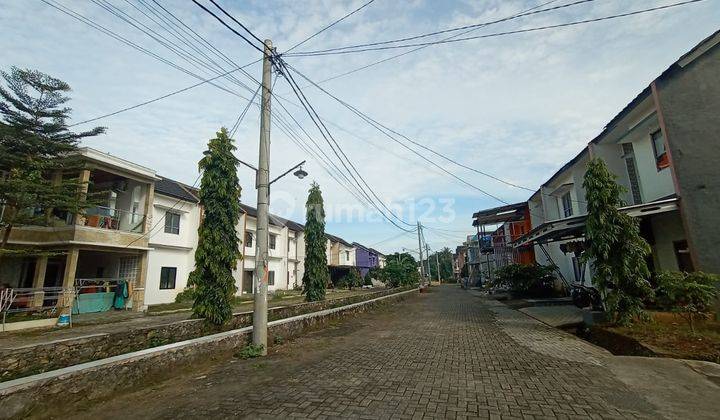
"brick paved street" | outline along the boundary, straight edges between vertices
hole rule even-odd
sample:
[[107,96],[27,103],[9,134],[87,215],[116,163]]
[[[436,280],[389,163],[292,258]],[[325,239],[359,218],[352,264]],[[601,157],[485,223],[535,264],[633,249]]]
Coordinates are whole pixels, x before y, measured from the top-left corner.
[[660,417],[653,406],[622,383],[602,364],[608,353],[571,336],[543,325],[525,315],[452,286],[443,286],[394,306],[348,320],[281,346],[265,359],[220,361],[197,371],[90,407],[78,407],[74,416],[88,418],[185,418],[250,417],[283,418],[288,417],[435,418],[533,418],[537,417],[576,418]]

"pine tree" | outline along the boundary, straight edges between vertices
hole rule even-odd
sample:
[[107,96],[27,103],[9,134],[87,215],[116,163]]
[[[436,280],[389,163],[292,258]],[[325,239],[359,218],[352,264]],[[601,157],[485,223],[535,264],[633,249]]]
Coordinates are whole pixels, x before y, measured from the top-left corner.
[[587,196],[588,215],[586,225],[586,239],[588,246],[584,256],[585,260],[591,262],[594,273],[593,280],[604,297],[608,311],[617,323],[626,324],[643,313],[643,301],[652,296],[653,292],[648,280],[650,274],[645,259],[650,253],[650,248],[647,242],[641,237],[638,220],[617,210],[624,205],[621,196],[624,188],[615,182],[616,176],[610,172],[604,162],[599,159],[592,159],[589,164],[583,183]]
[[203,209],[203,218],[198,231],[199,235],[197,249],[195,253],[195,270],[189,275],[189,285],[195,288],[195,300],[193,306],[194,317],[204,318],[212,324],[221,325],[229,321],[232,315],[231,301],[237,289],[232,273],[241,254],[239,250],[240,241],[235,230],[240,218],[240,195],[241,191],[236,170],[238,161],[233,154],[235,147],[225,128],[221,128],[214,138],[209,141],[207,150],[199,163],[199,170],[203,171],[199,195],[200,203]]
[[325,299],[325,289],[330,277],[327,262],[326,247],[327,239],[325,235],[325,215],[322,194],[319,185],[314,182],[311,186],[306,204],[306,221],[304,233],[305,245],[305,269],[302,280],[303,284],[303,291],[306,301],[318,301]]
[[5,206],[2,222],[3,233],[0,245],[0,256],[4,252],[13,227],[25,225],[51,225],[55,220],[53,214],[78,213],[91,204],[79,195],[80,182],[74,177],[52,176],[78,173],[81,168],[79,160],[72,157],[72,152],[76,151],[80,139],[104,133],[105,128],[97,127],[85,132],[76,133],[69,131],[66,121],[69,117],[71,109],[63,105],[70,100],[65,94],[71,90],[67,83],[38,71],[12,67],[9,73],[0,71],[7,87],[0,86],[0,175],[0,200]]

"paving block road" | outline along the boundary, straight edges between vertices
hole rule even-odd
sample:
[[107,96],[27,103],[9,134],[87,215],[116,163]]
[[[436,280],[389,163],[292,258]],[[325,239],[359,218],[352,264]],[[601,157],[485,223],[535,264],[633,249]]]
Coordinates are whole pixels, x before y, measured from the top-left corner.
[[[665,407],[655,402],[647,389],[628,385],[612,367],[614,356],[569,334],[552,328],[506,306],[453,286],[441,286],[397,304],[336,323],[291,342],[274,347],[267,358],[243,360],[222,360],[176,377],[105,401],[74,407],[70,418],[155,418],[159,419],[244,417],[249,418],[488,418],[677,418],[683,407]],[[697,383],[702,392],[714,393],[710,381]],[[688,418],[702,418],[702,409],[688,413]]]

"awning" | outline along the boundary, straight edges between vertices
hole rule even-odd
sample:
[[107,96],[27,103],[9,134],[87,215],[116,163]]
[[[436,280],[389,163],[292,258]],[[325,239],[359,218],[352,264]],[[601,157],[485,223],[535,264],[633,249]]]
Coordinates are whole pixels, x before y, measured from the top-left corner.
[[498,224],[510,221],[522,220],[525,216],[525,209],[528,207],[526,201],[521,203],[518,203],[490,209],[479,211],[473,214],[474,219],[472,225],[475,226],[480,226],[490,224]]
[[[587,215],[581,215],[558,220],[546,222],[538,226],[525,235],[513,242],[514,247],[544,244],[552,242],[583,238],[585,233],[585,227]],[[641,217],[678,210],[678,197],[668,199],[620,208],[619,210],[633,217]]]

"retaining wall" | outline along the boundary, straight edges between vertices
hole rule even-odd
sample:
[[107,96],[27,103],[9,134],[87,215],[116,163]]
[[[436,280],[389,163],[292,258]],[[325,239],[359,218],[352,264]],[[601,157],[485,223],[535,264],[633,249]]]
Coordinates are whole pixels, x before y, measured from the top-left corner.
[[[194,363],[205,363],[211,358],[226,358],[249,343],[252,331],[252,326],[237,329],[89,362],[31,376],[0,383],[0,419],[24,417],[28,416],[59,415],[60,407],[91,400],[110,398],[118,392],[135,389],[151,381],[160,381],[176,375],[184,369],[191,369]],[[372,299],[268,322],[268,336],[290,339],[306,331],[320,327],[331,320],[361,312],[379,305],[402,300],[417,293],[416,289],[381,293]]]
[[[96,360],[199,337],[252,325],[252,312],[236,313],[228,324],[219,328],[205,323],[203,319],[190,319],[166,324],[141,327],[131,327],[126,330],[110,333],[101,333],[25,346],[0,349],[0,382]],[[274,320],[346,305],[398,292],[406,289],[389,289],[370,293],[323,301],[304,303],[283,307],[269,308],[268,320]]]

